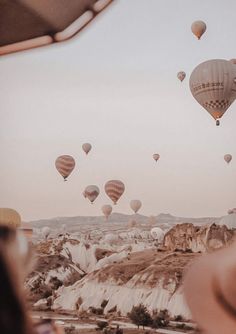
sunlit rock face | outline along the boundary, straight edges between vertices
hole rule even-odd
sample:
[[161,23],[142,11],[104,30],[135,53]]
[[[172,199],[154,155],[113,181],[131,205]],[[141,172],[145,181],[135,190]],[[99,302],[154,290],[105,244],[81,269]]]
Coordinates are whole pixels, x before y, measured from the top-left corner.
[[89,274],[84,278],[71,286],[67,287],[62,286],[56,291],[54,300],[51,308],[56,311],[78,312],[89,311],[91,307],[100,309],[103,302],[106,301],[106,305],[103,310],[104,314],[110,313],[113,309],[125,316],[131,310],[133,306],[142,303],[151,311],[164,309],[168,309],[172,316],[180,314],[186,318],[190,318],[190,313],[185,303],[182,291],[182,274],[185,267],[198,255],[186,253],[169,253],[159,252],[152,250],[148,250],[132,254],[128,258],[100,269]]
[[31,301],[38,310],[52,310],[66,312],[78,312],[89,311],[93,308],[101,310],[104,314],[117,312],[125,316],[136,305],[143,303],[151,312],[156,310],[167,309],[171,315],[182,315],[188,320],[191,316],[184,300],[182,289],[182,276],[187,266],[196,258],[200,256],[199,252],[209,252],[227,245],[233,241],[233,231],[226,227],[213,224],[205,226],[195,226],[189,222],[175,226],[166,233],[162,245],[156,246],[150,235],[150,229],[145,231],[142,227],[113,232],[116,236],[116,242],[106,241],[105,234],[98,241],[96,236],[82,239],[78,237],[67,234],[54,239],[46,240],[37,244],[38,264],[36,269],[28,278],[26,285],[30,291]]
[[233,239],[234,233],[231,229],[230,231],[226,226],[220,226],[213,223],[213,224],[207,226],[203,226],[199,227],[192,224],[185,223],[183,224],[179,224],[175,226],[169,231],[166,233],[163,244],[168,250],[172,251],[177,250],[197,252],[206,252],[223,247],[231,243]]

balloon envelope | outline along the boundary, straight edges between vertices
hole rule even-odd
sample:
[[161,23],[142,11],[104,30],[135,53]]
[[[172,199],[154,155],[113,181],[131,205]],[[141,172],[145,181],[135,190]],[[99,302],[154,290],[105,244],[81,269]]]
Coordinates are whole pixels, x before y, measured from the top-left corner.
[[107,220],[108,218],[112,212],[112,206],[110,205],[103,205],[102,207],[102,211],[104,215],[106,218]]
[[64,179],[65,181],[69,175],[70,175],[73,170],[75,166],[75,161],[73,157],[69,155],[63,155],[61,156],[60,156],[56,159],[55,164],[56,168],[60,174],[61,174]]
[[51,231],[51,229],[47,226],[46,226],[42,228],[42,234],[44,238],[47,238],[49,235]]
[[116,204],[120,197],[121,197],[125,190],[125,186],[123,182],[119,180],[109,180],[105,185],[105,191],[108,197],[112,200],[114,204]]
[[92,204],[98,196],[100,192],[99,188],[95,185],[90,185],[86,187],[83,193],[84,197],[89,199],[89,200]]
[[186,75],[187,74],[183,71],[181,71],[177,73],[177,77],[181,82],[185,79]]
[[18,212],[12,209],[8,208],[0,208],[0,225],[4,225],[15,228],[19,227],[21,224],[21,218]]
[[87,154],[86,155],[89,153],[92,147],[93,146],[89,143],[84,143],[82,146],[83,151]]
[[228,212],[228,214],[232,214],[235,213],[236,215],[236,208],[232,208],[234,209],[229,209]]
[[215,59],[206,61],[198,65],[193,71],[190,77],[189,83],[191,92],[193,96],[202,107],[209,112],[212,117],[217,120],[223,116],[226,111],[236,98],[236,67],[229,61],[224,60],[220,59]]
[[157,227],[153,227],[155,228],[152,228],[150,232],[152,237],[154,238],[152,239],[159,240],[157,241],[162,242],[164,238],[165,233],[164,232],[161,228]]
[[200,21],[196,21],[192,23],[191,28],[193,34],[199,39],[201,38],[201,37],[205,32],[207,27],[205,23],[205,22],[198,20]]
[[229,164],[230,163],[232,159],[232,155],[231,154],[228,154],[224,155],[224,160]]
[[131,200],[130,205],[131,209],[135,212],[133,213],[137,213],[141,207],[142,206],[142,202],[139,200]]
[[153,158],[156,162],[160,159],[160,155],[156,153],[157,154],[153,154]]
[[230,229],[235,229],[236,227],[236,212],[233,212],[231,213],[226,216],[225,216],[220,220],[219,225],[223,226],[224,225],[228,227]]

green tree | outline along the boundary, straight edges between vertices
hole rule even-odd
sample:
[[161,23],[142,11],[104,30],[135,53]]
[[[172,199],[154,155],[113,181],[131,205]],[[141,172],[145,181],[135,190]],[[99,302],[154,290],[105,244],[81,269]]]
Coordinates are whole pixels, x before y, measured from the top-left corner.
[[143,330],[145,325],[146,326],[153,324],[152,323],[152,319],[146,307],[142,304],[133,307],[131,311],[128,315],[132,322],[138,326],[139,329],[139,326],[143,326]]

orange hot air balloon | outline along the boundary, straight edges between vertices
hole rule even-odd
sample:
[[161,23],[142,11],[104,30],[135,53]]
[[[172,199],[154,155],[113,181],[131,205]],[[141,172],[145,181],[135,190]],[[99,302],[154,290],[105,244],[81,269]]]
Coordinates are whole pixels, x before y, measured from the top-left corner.
[[112,212],[112,206],[110,205],[103,205],[102,207],[102,211],[104,215],[106,218],[107,220],[108,218]]
[[109,180],[105,185],[105,191],[108,197],[112,200],[114,204],[116,204],[120,197],[121,197],[125,190],[125,186],[123,182],[118,180]]
[[232,155],[231,154],[228,154],[224,155],[224,160],[229,164],[230,163],[232,159]]
[[55,164],[56,168],[60,174],[61,174],[65,181],[67,181],[66,180],[73,170],[75,166],[75,161],[73,157],[69,155],[63,155],[61,156],[60,156],[56,159]]
[[231,62],[226,60],[220,59],[215,59],[206,61],[198,65],[193,71],[190,77],[189,83],[191,92],[193,96],[202,107],[209,112],[212,117],[216,120],[216,125],[219,125],[219,120],[224,114],[230,106],[234,101],[236,97],[236,66]]
[[89,143],[84,143],[82,146],[83,151],[87,154],[86,155],[89,153],[92,148],[92,145]]
[[160,159],[160,155],[156,153],[157,154],[153,154],[153,158],[156,162]]
[[201,36],[205,33],[207,27],[205,23],[206,22],[200,21],[196,21],[192,23],[191,28],[193,34],[200,40]]
[[89,199],[89,200],[91,203],[92,204],[98,196],[100,192],[99,188],[95,185],[90,185],[86,187],[83,193],[84,197]]
[[10,227],[17,228],[21,225],[21,218],[18,212],[12,209],[8,208],[0,208],[0,225],[5,225]]
[[177,77],[181,82],[185,79],[186,75],[187,74],[183,71],[181,71],[177,73]]

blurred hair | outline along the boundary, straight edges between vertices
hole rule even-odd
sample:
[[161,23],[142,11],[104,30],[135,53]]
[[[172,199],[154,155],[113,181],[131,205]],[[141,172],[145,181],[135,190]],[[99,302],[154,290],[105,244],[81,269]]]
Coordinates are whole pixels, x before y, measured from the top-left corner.
[[6,226],[0,226],[0,334],[33,334],[31,322],[27,314],[23,287],[24,271],[24,265],[25,259],[23,259],[19,247],[19,242],[17,238],[17,231]]

